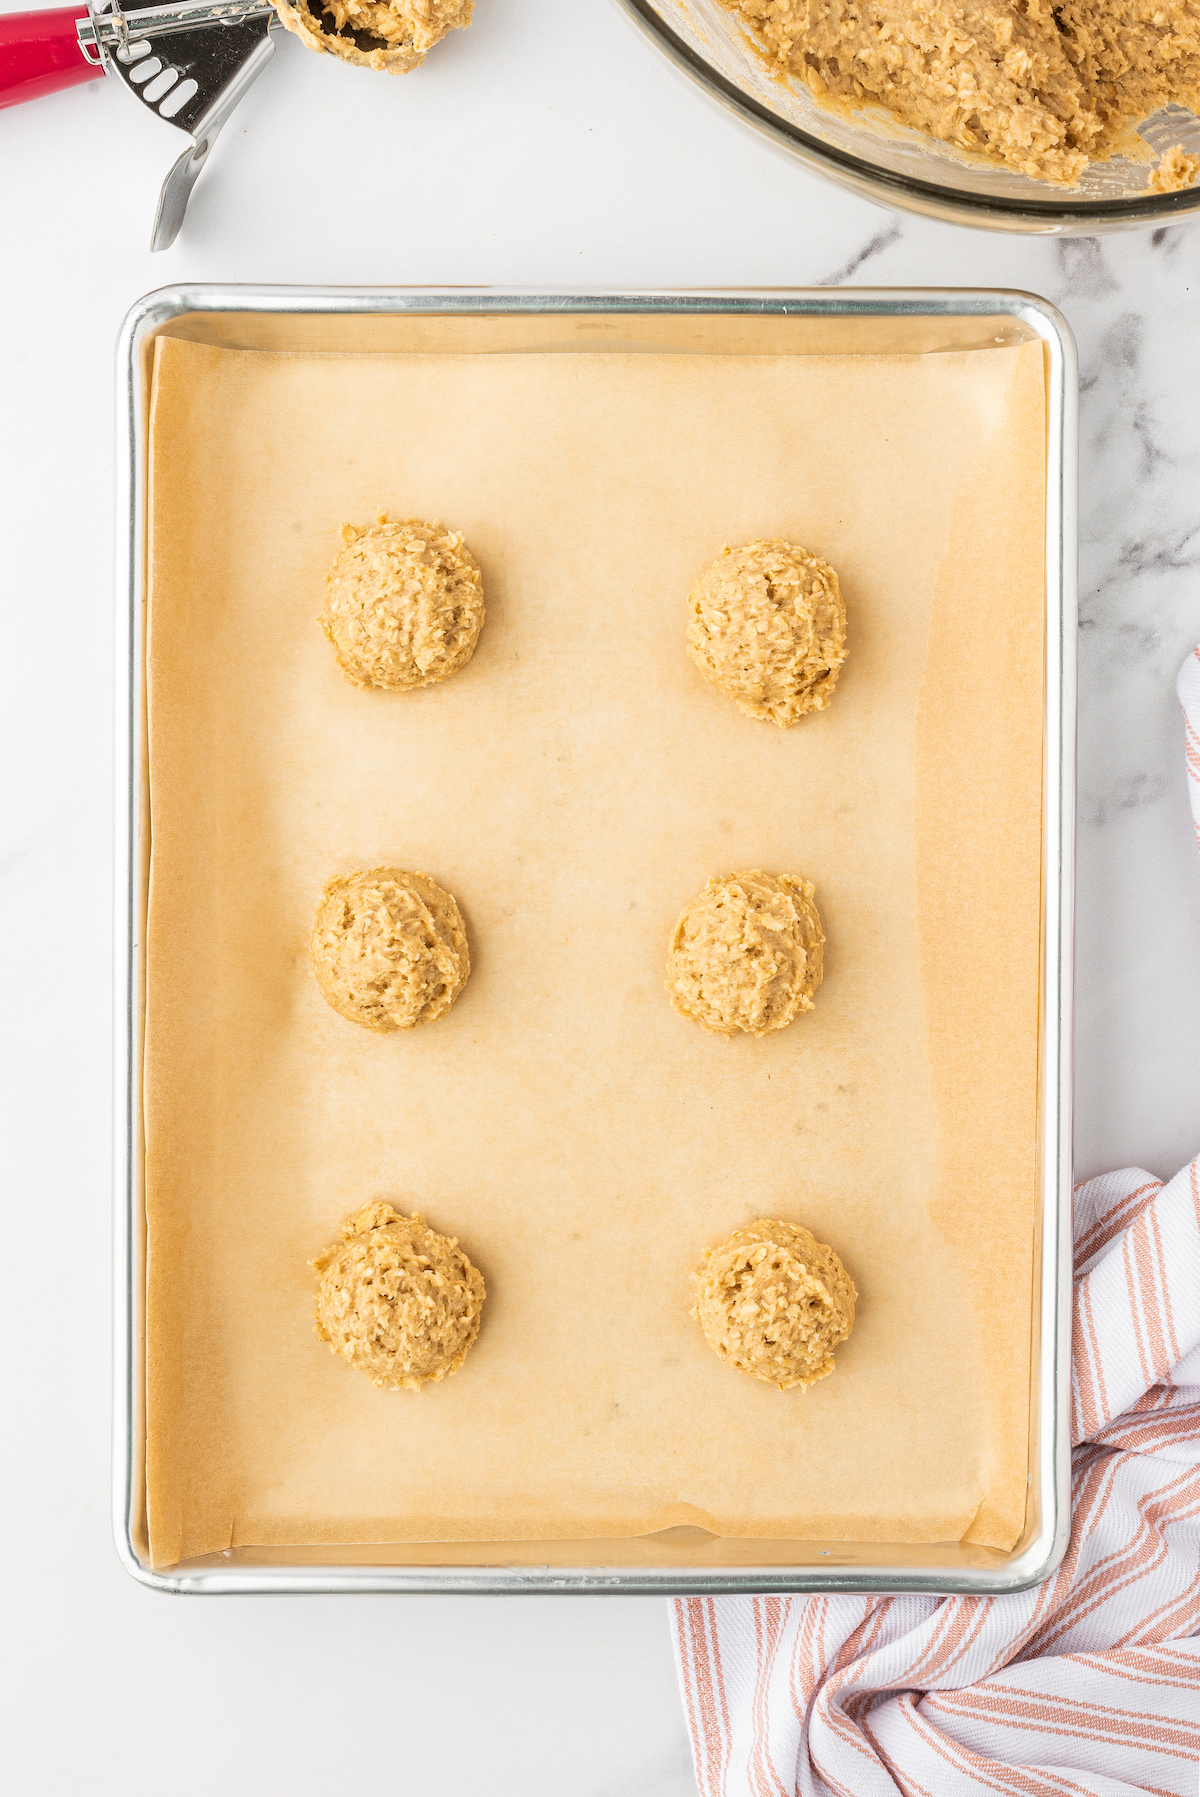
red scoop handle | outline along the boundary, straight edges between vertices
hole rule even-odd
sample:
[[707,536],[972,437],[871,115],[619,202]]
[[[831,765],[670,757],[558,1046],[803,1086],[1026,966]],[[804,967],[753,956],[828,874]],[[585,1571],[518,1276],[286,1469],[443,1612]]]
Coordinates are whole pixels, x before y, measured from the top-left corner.
[[105,69],[86,61],[76,33],[77,20],[88,16],[76,6],[0,16],[0,108],[11,105],[103,76]]

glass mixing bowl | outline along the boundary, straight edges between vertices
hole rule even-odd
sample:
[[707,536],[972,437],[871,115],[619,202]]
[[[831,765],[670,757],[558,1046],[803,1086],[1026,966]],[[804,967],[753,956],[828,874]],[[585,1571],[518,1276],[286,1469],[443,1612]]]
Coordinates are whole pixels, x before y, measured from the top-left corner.
[[[817,105],[803,81],[779,81],[753,53],[740,21],[713,0],[620,0],[621,5],[669,58],[711,96],[810,167],[868,199],[956,223],[999,230],[1056,234],[1083,234],[1177,223],[1200,212],[1200,182],[1180,192],[1160,195],[1146,191],[1152,166],[1118,158],[1091,165],[1077,188],[1066,191],[967,156],[892,121],[878,108],[844,117]],[[1180,142],[1190,152],[1200,152],[1200,121],[1190,112],[1171,105],[1139,127],[1139,134],[1157,154]]]

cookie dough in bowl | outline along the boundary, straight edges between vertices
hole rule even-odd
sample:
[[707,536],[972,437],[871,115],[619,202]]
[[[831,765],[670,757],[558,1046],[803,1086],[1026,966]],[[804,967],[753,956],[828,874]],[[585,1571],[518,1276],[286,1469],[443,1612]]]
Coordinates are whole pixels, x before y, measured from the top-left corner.
[[797,545],[778,539],[763,539],[733,549],[727,545],[694,586],[689,599],[688,652],[702,676],[734,699],[744,713],[786,727],[830,702],[846,653],[846,614],[837,575],[829,565]]
[[1148,192],[1167,193],[1182,191],[1194,183],[1200,170],[1200,155],[1186,153],[1183,144],[1177,144],[1164,151],[1148,182]]
[[755,871],[710,878],[703,892],[683,911],[673,932],[668,955],[667,988],[676,1011],[727,1038],[741,1032],[761,1037],[788,1026],[801,1012],[814,1008],[813,994],[822,980],[824,936],[811,882],[796,876]]
[[455,1240],[430,1229],[418,1214],[405,1216],[378,1200],[357,1210],[342,1223],[339,1241],[311,1263],[320,1280],[316,1308],[316,1333],[338,1354],[380,1388],[417,1390],[426,1383],[443,1380],[461,1367],[478,1334],[485,1291],[482,1277]]
[[389,1033],[427,1023],[444,1015],[458,998],[470,973],[469,947],[461,913],[453,897],[426,874],[382,867],[335,877],[326,886],[316,913],[311,940],[311,960],[322,995],[339,1015],[376,1033]]
[[432,686],[464,668],[474,652],[485,617],[481,573],[461,535],[439,524],[413,519],[392,522],[383,514],[365,529],[348,524],[342,527],[343,546],[328,576],[325,612],[318,620],[333,647],[342,672],[356,687],[404,690]]
[[718,0],[748,27],[752,41],[774,70],[803,80],[819,103],[835,109],[878,103],[900,123],[966,152],[1040,181],[1070,188],[1087,172],[1089,164],[1120,154],[1145,155],[1147,146],[1136,139],[1134,127],[1168,105],[1200,112],[1200,14],[1190,0],[970,0],[824,0]]
[[430,49],[451,30],[470,25],[474,0],[273,0],[281,22],[313,51],[329,52],[350,63],[399,75],[419,66]]
[[838,1256],[806,1229],[777,1220],[758,1219],[707,1252],[696,1275],[699,1295],[693,1312],[715,1354],[737,1369],[782,1390],[808,1387],[834,1371],[833,1350],[852,1333],[857,1293]]

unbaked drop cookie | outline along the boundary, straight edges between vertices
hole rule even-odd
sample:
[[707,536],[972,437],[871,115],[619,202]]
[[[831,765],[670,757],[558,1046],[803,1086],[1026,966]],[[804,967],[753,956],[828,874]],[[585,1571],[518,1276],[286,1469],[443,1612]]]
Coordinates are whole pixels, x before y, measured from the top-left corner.
[[730,696],[749,715],[791,727],[805,714],[827,706],[846,655],[846,614],[836,573],[828,564],[786,540],[758,540],[737,548],[725,547],[692,589],[686,647],[702,676]]
[[346,1019],[377,1033],[388,1033],[433,1021],[446,1013],[456,1001],[470,973],[469,947],[461,913],[453,896],[425,874],[384,867],[335,877],[326,885],[315,918],[311,940],[311,960],[320,990],[331,1007]]
[[341,670],[355,686],[407,690],[435,685],[464,667],[474,652],[485,617],[482,575],[462,536],[438,524],[412,519],[391,522],[382,514],[375,524],[362,528],[348,524],[342,526],[343,546],[328,576],[325,610],[319,621],[333,647]]
[[834,1371],[833,1350],[852,1333],[857,1293],[837,1254],[802,1227],[771,1219],[760,1219],[735,1232],[705,1254],[697,1275],[698,1295],[694,1313],[713,1351],[735,1368],[782,1390],[809,1386]]
[[418,1390],[424,1383],[440,1381],[459,1369],[478,1334],[485,1293],[484,1280],[455,1240],[430,1229],[418,1214],[405,1216],[379,1200],[357,1210],[341,1225],[339,1241],[311,1263],[320,1280],[316,1308],[316,1333],[377,1387]]
[[729,1038],[740,1031],[760,1037],[785,1027],[814,1004],[813,995],[822,980],[824,936],[811,882],[795,876],[754,871],[710,878],[704,890],[685,908],[674,929],[668,955],[667,988],[676,1011]]

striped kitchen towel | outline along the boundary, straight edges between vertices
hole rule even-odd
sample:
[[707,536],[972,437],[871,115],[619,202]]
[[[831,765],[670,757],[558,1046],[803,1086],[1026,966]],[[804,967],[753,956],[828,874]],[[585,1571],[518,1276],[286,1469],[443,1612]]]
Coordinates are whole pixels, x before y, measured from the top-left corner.
[[[1197,1796],[1200,1785],[1200,1234],[1200,1157],[1165,1184],[1138,1169],[1095,1178],[1076,1191],[1072,1417],[1074,1448],[1071,1540],[1060,1570],[1035,1590],[996,1598],[729,1597],[675,1600],[674,1629],[681,1688],[701,1797],[981,1797],[984,1792],[1040,1797]],[[1179,673],[1192,804],[1200,839],[1200,649]]]

